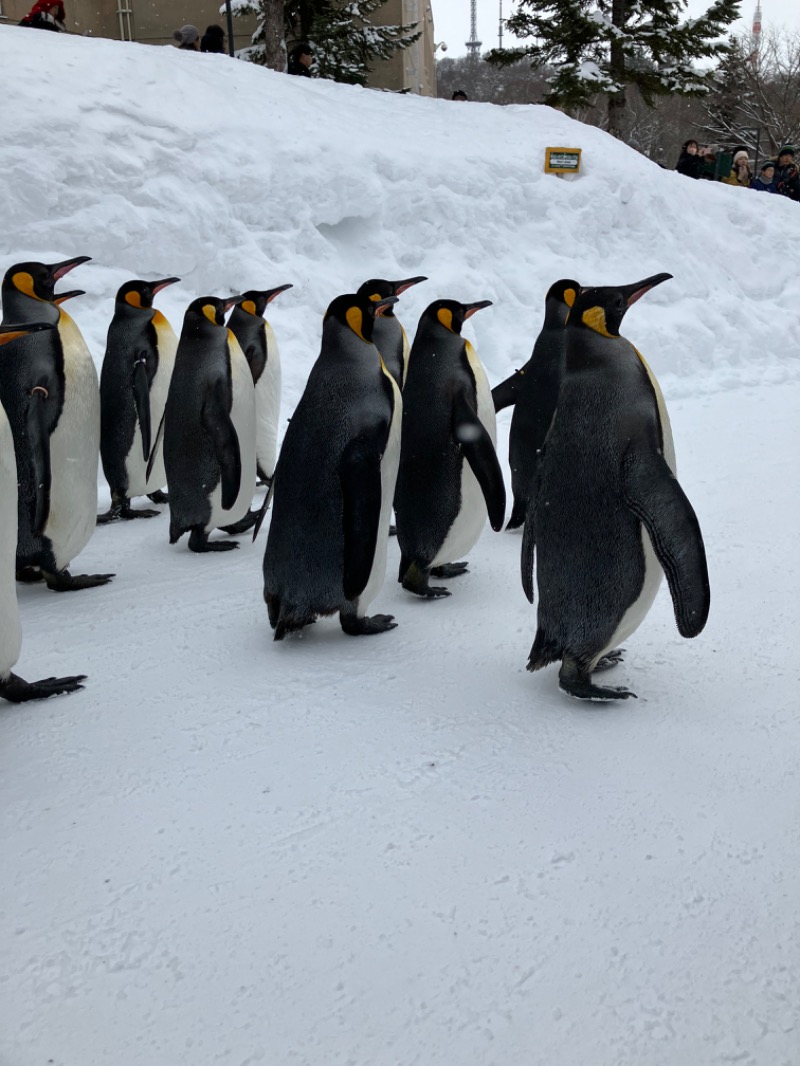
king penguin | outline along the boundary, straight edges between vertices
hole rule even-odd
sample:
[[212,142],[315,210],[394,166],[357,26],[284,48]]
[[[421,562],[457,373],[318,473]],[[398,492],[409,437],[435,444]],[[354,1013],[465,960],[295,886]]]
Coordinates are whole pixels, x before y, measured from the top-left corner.
[[181,279],[174,277],[154,282],[132,280],[121,286],[116,297],[114,314],[108,330],[107,343],[100,379],[101,417],[100,451],[103,469],[111,491],[111,506],[108,512],[98,517],[98,524],[118,519],[149,518],[161,513],[155,509],[132,509],[129,498],[156,491],[165,484],[165,471],[160,448],[152,466],[149,481],[146,473],[154,436],[163,416],[177,348],[178,340],[168,321],[152,304],[157,293]]
[[277,439],[281,394],[281,367],[279,350],[271,325],[262,317],[269,303],[281,293],[291,288],[291,284],[264,291],[251,290],[243,294],[240,302],[235,305],[228,320],[228,327],[236,338],[250,367],[255,388],[256,410],[256,452],[257,474],[262,483],[270,485],[274,472],[277,452]]
[[[0,404],[0,696],[11,702],[22,702],[74,691],[81,688],[85,675],[57,678],[53,677],[33,682],[28,682],[11,672],[21,652],[21,631],[15,585],[15,565],[17,542],[17,469],[12,432],[2,404]],[[0,326],[0,347],[7,348],[30,334],[54,330],[55,326],[46,322],[27,326]],[[44,484],[40,482],[38,508],[43,507]],[[32,404],[40,402],[34,398]]]
[[[95,365],[79,329],[59,304],[83,292],[77,291],[55,295],[55,283],[76,266],[90,260],[86,255],[52,265],[35,262],[18,263],[7,271],[2,282],[3,324],[48,323],[57,328],[20,339],[12,354],[0,361],[0,396],[12,428],[19,469],[19,522],[17,560],[18,575],[29,580],[44,578],[50,590],[69,591],[106,584],[114,574],[70,575],[68,565],[87,543],[96,525],[97,484],[100,432],[100,402]],[[34,508],[38,483],[43,477],[47,486],[40,508]],[[36,432],[29,432],[29,419],[35,418]]]
[[383,633],[397,625],[389,614],[366,617],[364,613],[381,588],[385,574],[389,522],[399,459],[402,403],[400,392],[372,341],[374,320],[395,302],[395,297],[373,301],[355,293],[334,298],[324,317],[320,355],[312,368],[305,390],[286,430],[273,481],[273,510],[264,560],[264,596],[275,641],[313,622],[317,617],[339,612],[342,629],[351,636]]
[[554,283],[546,293],[544,323],[534,345],[531,357],[524,367],[491,391],[496,412],[514,404],[509,436],[509,460],[514,498],[511,516],[506,529],[516,529],[524,523],[529,491],[535,475],[539,454],[556,409],[565,360],[565,328],[569,312],[580,290],[579,284],[573,280],[563,279]]
[[591,674],[621,662],[620,643],[636,630],[652,604],[665,571],[680,634],[692,638],[702,631],[708,616],[710,596],[704,544],[696,515],[675,476],[675,454],[669,419],[661,389],[642,355],[618,332],[627,309],[646,292],[672,277],[662,273],[627,286],[583,289],[572,308],[566,328],[566,363],[556,414],[545,444],[528,510],[522,548],[522,582],[529,601],[533,603],[533,562],[535,553],[538,594],[538,627],[527,667],[533,671],[560,660],[559,687],[570,696],[597,701],[634,697],[626,688],[595,686]]
[[502,475],[495,450],[496,431],[495,414],[486,375],[472,345],[460,335],[463,323],[478,310],[491,305],[491,301],[464,304],[450,299],[433,302],[422,314],[410,355],[408,372],[403,393],[404,406],[401,455],[395,502],[397,534],[401,552],[399,579],[406,590],[424,598],[437,598],[451,594],[445,587],[429,585],[429,577],[452,578],[466,572],[467,562],[454,562],[476,543],[488,517],[493,530],[502,528],[506,499]]
[[256,483],[255,434],[255,391],[251,371],[236,339],[225,326],[224,315],[239,300],[202,297],[193,301],[186,310],[163,420],[163,452],[169,493],[170,543],[174,543],[186,532],[190,532],[189,549],[195,552],[226,551],[239,546],[237,541],[208,541],[211,530],[237,523],[247,515]]
[[[404,386],[407,372],[410,347],[405,331],[396,316],[393,307],[389,306],[374,322],[373,341],[378,349],[386,367],[402,391]],[[398,281],[389,281],[382,279],[372,279],[362,284],[357,291],[357,295],[366,297],[374,302],[391,297],[398,297],[409,288],[429,279],[423,275]]]

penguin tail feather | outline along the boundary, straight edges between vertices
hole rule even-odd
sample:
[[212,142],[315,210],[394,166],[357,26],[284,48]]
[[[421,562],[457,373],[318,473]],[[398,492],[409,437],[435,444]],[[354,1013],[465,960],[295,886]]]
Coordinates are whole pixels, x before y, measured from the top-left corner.
[[312,613],[307,610],[289,605],[279,601],[276,603],[273,597],[265,597],[268,606],[270,622],[274,630],[273,641],[282,641],[285,636],[301,630],[314,622],[316,612]]
[[547,636],[540,627],[537,631],[529,656],[527,670],[532,672],[543,668],[551,664],[562,660],[564,652],[563,646]]

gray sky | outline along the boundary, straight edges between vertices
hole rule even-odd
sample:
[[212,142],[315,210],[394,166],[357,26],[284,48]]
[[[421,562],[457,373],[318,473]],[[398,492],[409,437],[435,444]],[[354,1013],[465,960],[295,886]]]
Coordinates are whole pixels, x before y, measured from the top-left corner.
[[[470,35],[470,0],[432,0],[436,41],[445,41],[448,47],[447,53],[437,52],[438,57],[456,57],[466,54],[465,43]],[[477,28],[479,38],[482,42],[482,52],[497,46],[499,11],[502,2],[503,17],[508,17],[516,7],[516,0],[477,0]],[[800,31],[800,0],[762,0],[762,27],[765,31],[770,25],[784,26]],[[733,25],[732,30],[737,33],[746,32],[751,24],[756,5],[755,0],[743,0],[741,7],[743,18]],[[703,0],[688,0],[688,14],[696,17],[704,12],[709,5]],[[512,47],[519,42],[505,31],[503,42],[505,46]]]

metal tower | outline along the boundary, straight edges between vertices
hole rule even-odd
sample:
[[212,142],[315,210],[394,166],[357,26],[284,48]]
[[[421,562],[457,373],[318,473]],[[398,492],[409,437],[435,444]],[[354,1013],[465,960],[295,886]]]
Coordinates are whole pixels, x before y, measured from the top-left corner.
[[751,34],[752,38],[753,49],[749,58],[754,70],[758,73],[760,64],[760,51],[762,24],[762,13],[760,0],[757,0],[756,9],[754,14]]
[[479,59],[482,43],[477,37],[477,0],[470,0],[471,19],[470,20],[470,40],[465,43],[468,53],[469,58],[474,59]]

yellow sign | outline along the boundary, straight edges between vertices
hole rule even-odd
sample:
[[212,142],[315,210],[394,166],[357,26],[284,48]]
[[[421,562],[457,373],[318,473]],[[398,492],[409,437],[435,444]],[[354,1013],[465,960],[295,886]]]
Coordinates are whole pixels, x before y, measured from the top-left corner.
[[580,173],[581,148],[547,147],[545,157],[545,173]]

